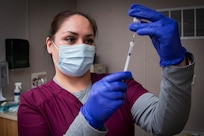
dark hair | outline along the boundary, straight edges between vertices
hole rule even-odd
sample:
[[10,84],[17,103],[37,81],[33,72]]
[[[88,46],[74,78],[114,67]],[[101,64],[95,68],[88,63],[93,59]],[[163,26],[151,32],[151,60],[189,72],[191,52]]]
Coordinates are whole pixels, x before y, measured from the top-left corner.
[[82,16],[86,18],[87,18],[91,25],[94,33],[94,36],[98,35],[97,34],[97,25],[94,19],[93,19],[89,16],[88,15],[83,13],[79,11],[76,11],[66,10],[64,11],[63,11],[59,13],[54,17],[50,27],[50,30],[48,36],[49,38],[54,39],[54,36],[55,34],[58,30],[63,21],[67,18],[73,15],[76,15],[77,14]]

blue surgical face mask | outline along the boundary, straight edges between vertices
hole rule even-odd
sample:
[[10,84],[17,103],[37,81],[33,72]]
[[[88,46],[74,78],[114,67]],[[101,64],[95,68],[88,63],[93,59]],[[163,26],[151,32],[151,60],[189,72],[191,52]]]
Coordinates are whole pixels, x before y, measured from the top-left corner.
[[54,42],[52,42],[56,48],[57,49],[59,50],[59,60],[57,63],[54,58],[54,63],[55,61],[56,65],[61,72],[68,76],[77,77],[79,77],[85,74],[90,68],[93,63],[94,59],[95,51],[95,46],[93,46],[85,44],[78,44],[69,46],[67,45],[61,45],[57,47]]

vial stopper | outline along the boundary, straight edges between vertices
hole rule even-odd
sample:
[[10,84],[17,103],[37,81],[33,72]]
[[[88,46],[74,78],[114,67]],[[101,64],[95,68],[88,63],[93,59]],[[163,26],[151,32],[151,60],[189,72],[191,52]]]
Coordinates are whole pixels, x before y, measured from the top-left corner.
[[141,23],[140,19],[139,19],[135,17],[133,17],[133,22],[136,23]]

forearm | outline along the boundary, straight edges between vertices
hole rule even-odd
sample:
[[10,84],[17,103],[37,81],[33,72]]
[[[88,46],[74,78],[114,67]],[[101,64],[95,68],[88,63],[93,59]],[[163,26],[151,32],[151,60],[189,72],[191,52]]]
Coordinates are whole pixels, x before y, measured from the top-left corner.
[[80,111],[78,115],[70,126],[65,135],[64,133],[64,136],[75,136],[73,135],[80,136],[105,136],[107,132],[107,130],[104,131],[100,131],[90,126],[84,117]]
[[[155,96],[150,94],[146,94],[140,98],[145,97],[142,99],[138,99],[134,105],[132,109],[132,113],[135,118],[136,123],[147,131],[153,134],[158,135],[160,134],[165,135],[172,135],[178,133],[182,130],[186,123],[190,111],[191,99],[191,84],[193,75],[194,67],[194,62],[192,62],[192,64],[188,66],[181,67],[175,66],[171,66],[163,68],[163,78],[161,84],[161,89],[159,99]],[[141,103],[143,103],[142,107]]]
[[156,120],[154,121],[160,129],[158,132],[166,135],[172,135],[176,133],[178,133],[182,130],[186,123],[189,115],[191,103],[191,86],[194,66],[193,65],[191,66],[186,66],[186,68],[181,68],[183,67],[177,68],[179,67],[175,68],[175,71],[169,67],[164,68],[163,73],[163,78],[161,85],[161,90],[159,100],[158,107],[155,112],[156,114],[157,112]]

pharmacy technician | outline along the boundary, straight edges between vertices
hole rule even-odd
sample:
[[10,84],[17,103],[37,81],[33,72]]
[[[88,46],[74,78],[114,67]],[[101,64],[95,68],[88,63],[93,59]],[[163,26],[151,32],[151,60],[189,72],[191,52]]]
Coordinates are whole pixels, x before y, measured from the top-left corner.
[[55,68],[55,74],[52,80],[43,85],[25,92],[21,96],[18,113],[18,126],[19,136],[99,136],[133,136],[138,133],[134,131],[134,123],[152,135],[167,136],[173,135],[181,132],[187,121],[189,114],[191,103],[191,84],[194,71],[194,60],[193,56],[181,43],[177,23],[171,19],[154,10],[148,8],[141,5],[133,4],[128,12],[129,16],[138,18],[141,20],[147,20],[149,23],[130,23],[129,30],[136,32],[139,36],[148,35],[151,39],[153,44],[160,58],[159,64],[162,69],[162,78],[159,98],[146,89],[139,83],[133,79],[131,72],[127,71],[121,71],[108,74],[94,74],[89,71],[94,59],[95,49],[95,39],[97,32],[97,27],[95,21],[85,14],[80,12],[66,11],[61,12],[55,16],[51,24],[50,32],[46,40],[47,53],[51,54]]

